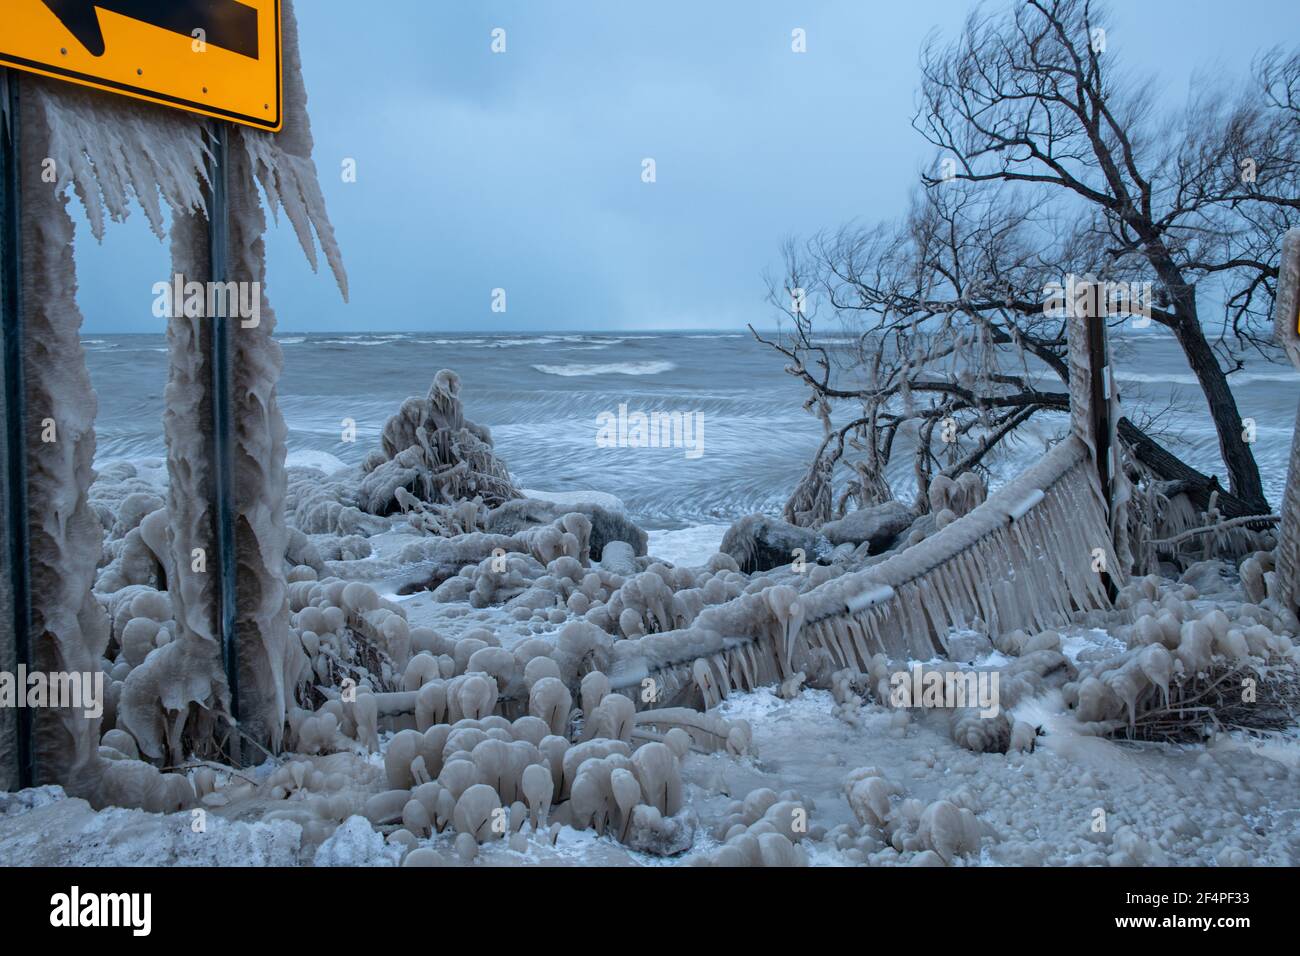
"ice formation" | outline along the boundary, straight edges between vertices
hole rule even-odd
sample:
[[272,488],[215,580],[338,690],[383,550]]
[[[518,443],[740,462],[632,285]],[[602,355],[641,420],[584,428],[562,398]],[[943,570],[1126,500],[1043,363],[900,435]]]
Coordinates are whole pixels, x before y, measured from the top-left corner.
[[[96,406],[77,336],[81,316],[76,307],[71,220],[65,209],[70,187],[84,205],[95,237],[102,236],[106,217],[121,221],[135,198],[159,236],[163,235],[163,202],[171,212],[174,270],[193,278],[206,276],[206,235],[199,216],[207,155],[204,128],[173,113],[34,78],[23,84],[24,168],[38,169],[48,156],[57,177],[53,185],[23,176],[23,207],[33,224],[24,241],[28,402],[36,426],[29,429],[29,514],[42,517],[32,523],[34,650],[38,666],[48,670],[92,672],[111,639],[130,638],[133,657],[141,650],[146,624],[111,635],[105,611],[92,589],[104,528],[88,501],[94,445],[92,425]],[[144,619],[169,625],[155,661],[141,662],[130,688],[112,691],[126,699],[125,720],[134,720],[150,757],[163,740],[174,757],[184,736],[202,751],[227,703],[210,620],[212,575],[192,570],[194,547],[212,553],[203,439],[208,414],[198,395],[207,366],[197,321],[178,316],[168,325],[172,363],[164,428],[169,441],[168,512],[145,517],[153,501],[131,500],[121,519],[141,525],[127,530],[107,574],[95,584],[99,594],[136,586],[157,588],[167,609]],[[285,708],[283,685],[293,677],[283,579],[284,426],[274,400],[281,354],[271,338],[275,319],[263,301],[261,324],[234,335],[237,444],[243,449],[236,466],[237,549],[247,575],[260,581],[259,594],[245,593],[238,618],[249,681],[249,698],[242,726],[251,737],[278,744]],[[264,281],[263,216],[255,182],[261,184],[274,208],[285,208],[314,266],[314,237],[319,239],[343,290],[347,285],[310,158],[311,142],[291,4],[286,4],[284,41],[285,131],[277,137],[238,128],[231,149],[231,276],[235,281]],[[122,768],[103,764],[96,753],[97,721],[64,711],[41,723],[37,748],[41,772],[99,803],[122,788]],[[51,426],[56,430],[53,441],[40,440]]]
[[[21,204],[31,225],[22,234],[27,421],[23,431],[26,438],[31,589],[31,642],[35,668],[45,671],[94,672],[108,641],[107,617],[90,592],[103,533],[88,499],[95,445],[93,423],[97,407],[78,334],[82,318],[77,306],[72,223],[62,182],[54,188],[33,176],[21,177]],[[90,792],[96,784],[98,723],[77,711],[43,709],[35,715],[35,751],[38,764],[48,769],[49,779],[63,781],[74,792]],[[33,80],[19,105],[24,129],[20,161],[23,169],[38,170],[67,130],[57,110],[51,107],[53,84]],[[63,151],[52,154],[66,160]]]
[[[424,505],[451,505],[476,499],[488,508],[520,496],[507,471],[493,453],[490,431],[465,419],[460,396],[460,379],[454,372],[444,369],[436,374],[426,399],[409,398],[383,428],[381,446],[366,459],[360,494],[362,509],[372,514],[383,515]],[[474,523],[458,516],[461,530],[472,530]]]
[[[1300,350],[1291,327],[1300,312],[1300,256],[1300,227],[1293,227],[1284,235],[1279,266],[1279,275],[1274,313],[1277,330],[1276,340],[1296,367],[1300,367]],[[1294,608],[1300,568],[1300,555],[1296,552],[1300,544],[1300,490],[1294,480],[1289,480],[1285,488],[1281,511],[1282,526],[1277,549],[1277,596],[1286,608]],[[1300,475],[1300,430],[1293,435],[1288,468],[1288,476]]]
[[[1271,555],[1254,555],[1240,566],[1242,600],[1228,610],[1197,607],[1194,588],[1141,577],[1122,587],[1113,605],[1095,583],[1090,544],[1106,538],[1083,444],[1069,438],[1026,474],[988,496],[971,478],[931,489],[951,518],[941,526],[917,517],[885,555],[843,551],[829,564],[743,575],[730,555],[716,554],[700,567],[674,567],[612,540],[594,557],[590,514],[572,510],[546,523],[509,522],[510,534],[488,532],[492,511],[470,531],[428,528],[399,510],[350,531],[303,529],[293,508],[279,546],[288,639],[282,754],[246,772],[202,759],[180,719],[190,698],[220,709],[202,669],[183,663],[166,520],[169,503],[156,473],[121,465],[88,498],[105,536],[96,594],[107,615],[110,693],[97,754],[108,767],[97,802],[139,807],[162,817],[195,807],[257,825],[293,844],[296,861],[325,865],[470,865],[480,860],[667,857],[696,865],[793,866],[829,861],[883,865],[971,865],[990,855],[1002,862],[1048,862],[1051,852],[1013,836],[994,796],[1016,787],[1011,761],[1061,768],[1089,753],[1082,742],[1141,737],[1225,668],[1255,675],[1264,700],[1284,701],[1295,623],[1268,594]],[[775,727],[744,709],[764,699],[839,726],[860,770],[770,781],[750,758]],[[972,707],[899,709],[889,702],[889,674],[919,661],[945,672],[998,671],[1002,710],[990,719]],[[1118,828],[1101,851],[1066,840],[1077,859],[1126,865],[1186,852],[1240,861],[1229,825],[1197,844],[1139,821]],[[952,748],[944,762],[997,761],[982,797],[972,784],[900,777],[901,751],[887,768],[862,757],[917,738]],[[1118,646],[1106,654],[1077,653],[1069,633],[1106,625]],[[783,767],[797,747],[779,741],[767,756]],[[357,489],[363,474],[347,469],[329,478]],[[1224,578],[1209,568],[1188,573],[1209,588]],[[394,579],[413,584],[406,598],[391,593]]]
[[1293,725],[1300,700],[1294,617],[1272,601],[1199,609],[1192,603],[1198,593],[1189,585],[1161,594],[1160,579],[1152,575],[1134,583],[1119,596],[1135,620],[1130,628],[1117,629],[1131,649],[1111,659],[1080,666],[1077,679],[1064,686],[1064,699],[1089,732],[1164,740],[1199,740],[1239,727],[1283,730]]
[[[27,148],[59,158],[56,188],[24,182],[24,200],[41,225],[24,239],[29,290],[29,413],[57,421],[59,442],[30,446],[38,658],[48,668],[103,670],[108,682],[103,718],[49,714],[38,727],[41,765],[64,785],[0,797],[0,860],[38,854],[78,862],[77,834],[148,817],[161,835],[149,851],[164,860],[193,851],[223,862],[466,866],[480,860],[675,859],[697,865],[796,866],[819,862],[924,865],[1065,862],[1128,864],[1179,858],[1233,864],[1261,845],[1237,825],[1266,798],[1293,791],[1300,769],[1276,764],[1200,834],[1183,819],[1162,826],[1140,810],[1105,838],[1083,835],[1106,770],[1129,773],[1133,762],[1115,741],[1224,739],[1237,727],[1285,729],[1295,724],[1297,619],[1281,596],[1273,554],[1256,553],[1234,568],[1189,568],[1198,583],[1234,579],[1209,607],[1191,583],[1129,577],[1128,487],[1121,461],[1110,511],[1102,500],[1086,403],[1087,371],[1071,328],[1072,431],[1030,469],[990,493],[976,473],[935,477],[916,506],[879,501],[829,522],[828,486],[812,475],[796,495],[795,525],[756,515],[731,528],[720,551],[697,566],[675,566],[648,553],[646,533],[607,502],[532,499],[519,489],[485,428],[466,419],[455,372],[438,371],[426,396],[404,401],[362,466],[331,472],[285,466],[285,427],[275,396],[281,361],[269,302],[258,327],[235,330],[240,716],[246,767],[229,763],[230,698],[212,619],[214,578],[194,562],[213,548],[202,385],[211,370],[202,322],[180,316],[170,321],[166,477],[146,465],[110,465],[92,487],[94,397],[79,356],[66,188],[84,202],[96,236],[136,198],[157,232],[169,210],[174,271],[202,278],[208,265],[200,183],[208,147],[197,126],[162,112],[33,81],[24,100]],[[347,282],[315,177],[291,7],[285,4],[286,127],[278,137],[238,130],[231,145],[231,279],[265,280],[261,193],[289,219],[314,266],[318,242],[345,295]],[[891,675],[922,664],[944,676],[997,675],[997,713],[965,705],[898,706],[890,699]],[[1007,806],[1028,806],[1038,773],[1069,792],[1033,820],[1056,840],[1016,833]],[[201,851],[179,831],[180,812],[199,808],[214,817],[213,840]],[[36,835],[61,813],[69,835],[42,847]],[[1202,750],[1216,769],[1247,758]],[[1196,797],[1225,798],[1219,774]],[[1104,627],[1105,643],[1081,636]]]

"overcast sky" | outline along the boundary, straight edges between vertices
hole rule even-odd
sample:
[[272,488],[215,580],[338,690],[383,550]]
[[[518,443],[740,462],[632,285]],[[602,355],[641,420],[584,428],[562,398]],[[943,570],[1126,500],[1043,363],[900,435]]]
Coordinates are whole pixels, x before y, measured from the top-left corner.
[[[917,52],[931,29],[952,37],[972,5],[944,0],[882,4],[851,0],[727,0],[460,2],[449,0],[298,0],[301,45],[320,176],[351,280],[351,303],[344,305],[328,274],[312,275],[286,222],[270,236],[268,291],[282,330],[457,330],[722,328],[773,320],[763,301],[763,271],[777,266],[780,239],[853,219],[893,218],[903,212],[918,169],[934,157],[910,125],[918,79]],[[1108,28],[1108,53],[1151,75],[1171,104],[1182,103],[1193,69],[1239,78],[1257,50],[1300,37],[1300,7],[1295,0],[1153,0],[1121,4]],[[87,332],[163,331],[151,312],[153,283],[167,275],[167,252],[138,215],[111,228],[101,248],[80,228],[79,277]],[[807,53],[791,52],[791,30],[806,30]],[[505,288],[507,312],[490,311],[492,289]],[[491,31],[505,29],[507,52],[491,53]],[[343,159],[356,159],[357,183],[342,182]],[[657,182],[642,183],[643,159],[655,160]]]

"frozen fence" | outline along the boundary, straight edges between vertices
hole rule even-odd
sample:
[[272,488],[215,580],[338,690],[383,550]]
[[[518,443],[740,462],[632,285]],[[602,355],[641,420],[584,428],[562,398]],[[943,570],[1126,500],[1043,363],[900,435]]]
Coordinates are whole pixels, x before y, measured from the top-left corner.
[[1071,435],[1035,466],[994,493],[986,502],[931,537],[872,568],[832,580],[804,596],[803,638],[810,646],[825,647],[840,666],[863,667],[873,654],[924,659],[946,652],[946,636],[952,629],[973,626],[993,634],[1021,628],[1039,630],[1067,621],[1075,611],[1111,606],[1099,571],[1119,569],[1089,453],[1081,441]]
[[1037,630],[1066,622],[1077,611],[1111,606],[1100,571],[1123,584],[1095,468],[1087,445],[1071,434],[1031,468],[990,496],[987,501],[925,540],[866,570],[841,576],[801,595],[791,609],[770,588],[704,611],[690,628],[615,643],[612,684],[630,693],[639,687],[654,690],[657,704],[672,705],[703,696],[706,707],[733,689],[750,689],[789,677],[802,650],[825,648],[837,668],[865,669],[868,658],[880,652],[891,658],[929,659],[946,652],[946,637],[953,628],[975,627],[993,634],[1021,628]]

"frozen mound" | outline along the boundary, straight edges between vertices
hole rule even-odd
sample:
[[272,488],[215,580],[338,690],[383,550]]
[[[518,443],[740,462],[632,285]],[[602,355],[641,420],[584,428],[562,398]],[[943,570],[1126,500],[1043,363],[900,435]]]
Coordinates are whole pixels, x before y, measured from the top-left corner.
[[[545,537],[532,541],[541,547],[536,550],[521,552],[517,549],[530,547],[528,541],[515,538],[504,539],[510,543],[509,551],[500,547],[476,564],[467,564],[454,576],[444,581],[433,592],[434,600],[441,602],[466,602],[477,608],[501,605],[519,620],[527,620],[536,611],[557,611],[561,614],[555,623],[562,623],[568,616],[568,611],[583,606],[583,598],[573,598],[588,577],[592,579],[586,587],[597,595],[612,583],[608,572],[587,569],[579,558],[585,539],[563,529],[563,524],[551,527],[558,532],[553,547]],[[579,515],[572,515],[574,519],[585,520]]]
[[530,523],[548,523],[568,511],[555,506],[545,521],[492,522],[492,509],[521,498],[504,463],[496,457],[488,429],[465,419],[460,398],[460,378],[449,369],[438,372],[426,398],[409,397],[383,427],[380,446],[357,468],[345,468],[329,471],[302,465],[286,468],[285,514],[290,527],[311,536],[371,537],[390,529],[389,516],[402,515],[411,531],[420,535],[451,538],[484,531],[512,534]]
[[988,829],[964,803],[965,793],[926,804],[914,798],[905,798],[903,788],[887,779],[879,768],[869,766],[855,769],[843,780],[842,789],[858,825],[840,825],[829,832],[828,839],[853,862],[877,865],[945,866],[978,854]]
[[608,502],[578,498],[574,500],[554,501],[535,498],[518,498],[494,508],[484,523],[485,530],[500,534],[514,535],[530,527],[554,523],[567,514],[576,513],[584,515],[591,524],[590,541],[591,556],[598,561],[603,559],[605,546],[617,540],[631,545],[633,556],[643,556],[647,554],[648,535],[625,515],[621,510],[608,507]]
[[1160,578],[1149,576],[1129,584],[1120,598],[1136,618],[1130,627],[1118,630],[1130,647],[1124,654],[1080,666],[1078,679],[1064,686],[1065,700],[1087,733],[1173,741],[1201,740],[1228,730],[1282,730],[1295,726],[1300,710],[1300,664],[1286,615],[1261,605],[1246,603],[1203,609],[1192,603],[1197,594],[1188,584],[1160,595]]
[[[317,579],[305,568],[291,575],[288,591],[291,631],[303,656],[298,671],[302,678],[328,690],[341,685],[346,678],[357,685],[384,689],[392,687],[412,655],[412,635],[402,606],[381,598],[376,590],[363,582],[349,582],[336,578]],[[308,699],[320,700],[321,690],[306,693]]]
[[[890,661],[881,653],[870,658],[865,673],[852,666],[831,673],[829,683],[837,717],[856,727],[863,725],[864,705],[873,704],[892,709],[892,728],[903,731],[912,719],[932,719],[945,729],[952,741],[967,750],[982,754],[1032,749],[1035,735],[1030,727],[1020,726],[1013,715],[1017,704],[1063,686],[1076,675],[1072,664],[1060,651],[1060,637],[1054,632],[1043,632],[1026,643],[1024,653],[1001,665],[967,666],[955,661]],[[990,701],[997,706],[987,708],[978,699],[980,687],[991,688]],[[910,695],[900,700],[897,690],[900,676]],[[786,697],[799,690],[797,685],[782,687]],[[921,697],[912,698],[910,688],[922,687]],[[956,693],[960,688],[961,704],[944,695]],[[918,666],[922,672],[920,679],[912,674]]]
[[477,499],[490,508],[521,496],[504,464],[495,455],[489,430],[466,419],[460,398],[460,377],[446,368],[437,373],[425,399],[409,397],[383,427],[380,447],[367,457],[362,468],[364,475],[358,493],[358,503],[363,512],[384,516],[403,508],[397,492],[404,491],[417,501],[439,506]]
[[732,802],[726,816],[715,826],[714,837],[723,845],[712,853],[694,858],[691,865],[726,867],[803,867],[808,865],[808,857],[801,843],[806,839],[821,839],[824,835],[824,828],[810,828],[809,817],[815,805],[792,790],[778,794],[769,788],[759,788],[746,795],[743,801]]
[[405,593],[431,589],[437,602],[466,602],[477,608],[509,604],[511,611],[524,605],[534,610],[562,608],[584,570],[590,566],[590,524],[584,515],[575,513],[562,516],[552,525],[530,527],[516,535],[476,532],[446,538],[424,537],[403,546],[398,557],[403,564],[420,566],[420,572],[401,588]]
[[867,553],[877,554],[889,549],[903,532],[909,529],[917,519],[916,512],[899,501],[890,501],[854,511],[837,520],[828,522],[821,527],[821,533],[834,546],[849,544],[856,546],[867,545]]
[[725,534],[720,550],[733,558],[743,573],[756,574],[789,567],[829,562],[854,568],[870,565],[922,541],[978,507],[988,496],[983,480],[975,472],[964,472],[955,479],[943,474],[933,477],[924,499],[914,508],[896,500],[870,504],[819,524],[794,523],[761,514],[748,515],[733,524]]
[[800,560],[812,563],[830,551],[830,544],[814,529],[803,527],[761,514],[754,514],[741,519],[732,525],[725,534],[720,550],[732,558],[742,573],[751,574],[770,570]]
[[294,467],[286,469],[285,516],[289,526],[309,535],[370,536],[386,530],[389,524],[383,519],[367,512],[358,506],[356,469],[348,469],[328,475],[314,468]]

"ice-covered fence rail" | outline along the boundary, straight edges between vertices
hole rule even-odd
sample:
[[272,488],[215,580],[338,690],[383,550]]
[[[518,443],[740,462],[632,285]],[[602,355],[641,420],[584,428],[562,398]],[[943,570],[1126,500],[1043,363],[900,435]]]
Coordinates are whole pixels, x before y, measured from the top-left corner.
[[705,698],[776,682],[789,675],[787,649],[795,639],[801,646],[826,648],[837,667],[863,667],[873,654],[924,659],[943,653],[949,631],[981,621],[991,634],[1021,628],[1039,629],[1066,622],[1074,611],[1110,606],[1098,567],[1120,574],[1093,463],[1084,441],[1070,435],[1039,462],[990,496],[986,502],[924,541],[866,570],[841,576],[802,595],[794,614],[786,615],[767,589],[703,611],[690,628],[614,643],[610,683],[646,704],[637,687],[655,690],[654,705],[669,706],[701,693]]
[[[837,578],[803,596],[803,639],[808,645],[826,648],[840,666],[863,666],[872,654],[925,659],[944,651],[949,630],[980,622],[992,634],[1023,628],[1040,629],[1065,622],[1074,611],[1110,606],[1098,569],[1119,569],[1088,448],[1071,435],[1039,462],[990,496],[986,502],[926,540],[869,569]],[[862,597],[887,591],[887,597],[863,604]]]

